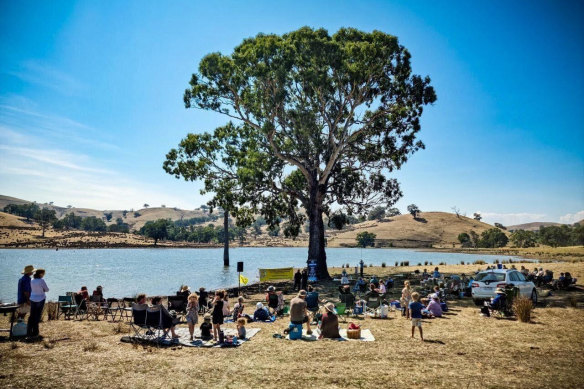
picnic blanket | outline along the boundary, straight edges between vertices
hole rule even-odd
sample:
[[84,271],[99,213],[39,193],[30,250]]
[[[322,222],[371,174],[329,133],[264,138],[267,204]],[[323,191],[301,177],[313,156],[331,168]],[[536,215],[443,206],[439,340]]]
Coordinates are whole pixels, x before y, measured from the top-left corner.
[[[258,328],[246,328],[246,339],[237,339],[237,343],[226,345],[228,344],[219,344],[214,342],[213,340],[207,341],[200,339],[201,334],[199,329],[195,328],[194,334],[196,339],[192,341],[190,339],[190,334],[188,328],[178,328],[174,331],[181,337],[173,341],[167,338],[162,341],[160,345],[167,346],[176,346],[178,345],[186,347],[218,347],[222,348],[229,347],[237,347],[248,341],[261,330]],[[124,336],[120,341],[130,343],[139,342],[155,342],[146,338],[132,336]],[[225,336],[230,335],[237,336],[237,330],[235,329],[225,328],[223,329]]]
[[[346,341],[361,341],[372,342],[376,340],[373,335],[369,329],[361,329],[361,339],[351,339],[347,337],[347,333],[346,329],[340,329],[339,332],[342,338],[334,339],[329,340]],[[313,333],[310,335],[307,334],[305,329],[303,329],[302,337],[301,339],[305,341],[317,341],[320,334],[320,330],[318,329],[313,330]],[[286,340],[290,340],[289,335],[285,337]]]

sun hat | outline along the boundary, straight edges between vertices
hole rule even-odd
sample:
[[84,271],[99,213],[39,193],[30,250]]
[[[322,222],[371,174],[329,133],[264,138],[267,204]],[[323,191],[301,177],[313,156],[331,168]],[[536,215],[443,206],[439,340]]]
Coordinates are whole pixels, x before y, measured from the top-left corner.
[[300,290],[298,294],[298,297],[305,297],[307,294],[306,290]]
[[36,270],[33,265],[27,265],[21,273],[22,274],[26,274],[35,272]]
[[256,308],[259,309],[263,309],[264,306],[263,305],[261,302],[259,302],[256,304]]
[[267,289],[268,292],[275,291],[275,287],[273,286],[269,286]]
[[505,291],[502,289],[501,288],[497,288],[495,291],[495,293],[500,294],[505,294]]
[[181,291],[185,291],[190,289],[189,288],[188,285],[184,285],[181,287]]
[[334,304],[331,302],[328,303],[324,305],[325,309],[330,312],[335,314],[337,313]]

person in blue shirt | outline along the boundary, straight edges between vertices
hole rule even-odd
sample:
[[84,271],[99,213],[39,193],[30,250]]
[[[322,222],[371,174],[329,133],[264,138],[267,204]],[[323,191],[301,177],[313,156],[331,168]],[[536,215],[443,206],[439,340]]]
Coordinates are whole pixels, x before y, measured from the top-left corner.
[[266,321],[270,319],[269,311],[265,308],[261,302],[256,303],[256,310],[253,317],[254,321]]
[[308,292],[305,300],[307,305],[307,308],[312,311],[313,311],[318,308],[319,300],[319,296],[318,292],[314,291],[312,286],[308,286]]
[[496,292],[496,295],[491,301],[490,305],[491,309],[500,311],[505,309],[506,301],[506,295],[504,290],[500,288],[497,288],[495,294]]
[[18,280],[17,302],[19,306],[18,311],[18,319],[24,319],[27,313],[30,312],[31,302],[30,304],[31,286],[31,277],[35,270],[36,270],[33,265],[27,265],[21,273],[23,276]]
[[440,271],[439,273],[439,269],[437,266],[434,270],[433,274],[433,278],[440,278],[441,276]]
[[412,320],[412,332],[411,337],[414,338],[415,328],[418,326],[419,330],[422,343],[424,341],[423,337],[422,322],[422,310],[424,309],[424,305],[419,302],[420,296],[418,292],[414,292],[411,296],[413,301],[409,305],[409,309]]

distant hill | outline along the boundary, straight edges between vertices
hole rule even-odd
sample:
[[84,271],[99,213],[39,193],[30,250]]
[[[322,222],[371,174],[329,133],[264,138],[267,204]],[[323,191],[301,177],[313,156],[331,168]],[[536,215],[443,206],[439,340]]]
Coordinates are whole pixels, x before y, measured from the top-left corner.
[[531,222],[533,223],[528,223],[509,226],[506,226],[507,230],[512,231],[519,230],[534,231],[538,231],[541,226],[547,227],[550,226],[559,226],[563,225],[561,223],[549,222]]
[[[105,224],[111,224],[115,223],[117,218],[122,218],[123,221],[128,224],[132,230],[139,229],[147,222],[163,218],[174,220],[188,219],[207,215],[209,213],[200,209],[191,211],[174,208],[153,207],[136,210],[125,210],[125,217],[124,210],[99,210],[84,208],[68,207],[64,207],[46,203],[37,203],[40,207],[55,210],[57,218],[60,218],[71,212],[78,216],[85,217],[94,216],[98,218],[104,218],[105,213],[112,213],[112,218]],[[12,197],[0,195],[0,210],[4,209],[7,204],[25,204],[33,202]],[[8,223],[8,220],[4,220],[3,223]],[[16,218],[9,220],[19,220]],[[135,216],[136,211],[139,215]]]
[[328,247],[352,247],[356,245],[356,235],[364,230],[376,234],[375,247],[448,247],[459,246],[458,235],[463,232],[469,233],[473,229],[478,235],[494,226],[466,217],[444,212],[423,212],[416,220],[410,215],[402,215],[385,219],[381,221],[368,221],[350,226],[348,230],[337,232],[333,230],[327,230],[328,240]]

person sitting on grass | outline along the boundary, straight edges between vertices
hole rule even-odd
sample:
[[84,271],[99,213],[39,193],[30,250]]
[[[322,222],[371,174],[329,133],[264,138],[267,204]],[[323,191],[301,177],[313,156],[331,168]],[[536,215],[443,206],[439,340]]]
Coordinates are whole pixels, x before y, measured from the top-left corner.
[[212,339],[211,331],[213,327],[211,323],[211,315],[207,312],[204,316],[204,320],[200,327],[201,335],[201,339],[204,340],[208,340]]
[[422,275],[421,274],[422,280],[427,280],[430,276],[428,272],[427,273],[427,269],[424,269]]
[[158,306],[161,311],[161,324],[166,334],[170,330],[173,339],[181,337],[175,333],[175,324],[176,326],[175,320],[170,314],[166,308],[162,304],[162,297],[158,296],[152,298],[151,303],[152,307]]
[[440,275],[439,269],[440,268],[436,267],[433,272],[432,277],[436,279],[441,278],[441,273]]
[[266,292],[265,299],[268,306],[268,310],[272,310],[271,314],[276,314],[278,307],[279,303],[278,299],[278,295],[276,294],[276,290],[274,286],[269,286]]
[[439,299],[437,296],[433,296],[428,304],[428,305],[424,311],[423,309],[423,316],[426,317],[432,318],[433,317],[442,317],[443,312],[440,304]]
[[190,336],[191,342],[193,339],[195,324],[199,323],[198,322],[198,312],[199,310],[198,297],[196,293],[188,295],[187,313],[186,318],[188,324]]
[[305,302],[306,300],[307,308],[311,311],[318,310],[318,305],[320,301],[319,297],[319,293],[315,291],[314,290],[312,286],[308,286],[308,293],[307,291]]
[[365,295],[368,297],[378,297],[380,293],[379,294],[379,290],[374,283],[370,283],[369,285],[369,289]]
[[422,322],[422,309],[425,307],[419,302],[420,296],[418,292],[411,293],[411,297],[413,302],[409,303],[408,307],[412,320],[411,338],[414,338],[415,328],[417,327],[419,328],[420,336],[422,342],[424,341],[423,337]]
[[263,304],[259,301],[256,305],[256,311],[254,312],[253,319],[255,321],[266,321],[270,319],[270,315],[267,308],[265,308]]
[[386,286],[384,281],[382,278],[379,283],[379,288],[378,286],[377,290],[380,295],[382,295],[386,293]]
[[208,307],[208,293],[205,289],[204,287],[200,287],[199,290],[199,308],[201,313],[206,311]]
[[246,330],[245,326],[246,322],[246,319],[242,317],[241,316],[238,320],[237,318],[237,329],[238,333],[237,337],[240,339],[244,340],[246,337]]
[[94,302],[104,302],[105,300],[103,294],[103,287],[100,285],[96,287],[96,290],[94,290],[90,299]]
[[307,324],[307,334],[309,335],[313,333],[310,327],[310,317],[308,313],[306,300],[307,292],[304,290],[300,290],[297,296],[291,300],[290,305],[290,320],[292,324],[298,325]]
[[322,316],[321,321],[319,325],[320,333],[319,339],[325,338],[329,338],[336,339],[340,338],[339,329],[338,317],[335,308],[334,303],[330,302],[324,305],[325,312]]

